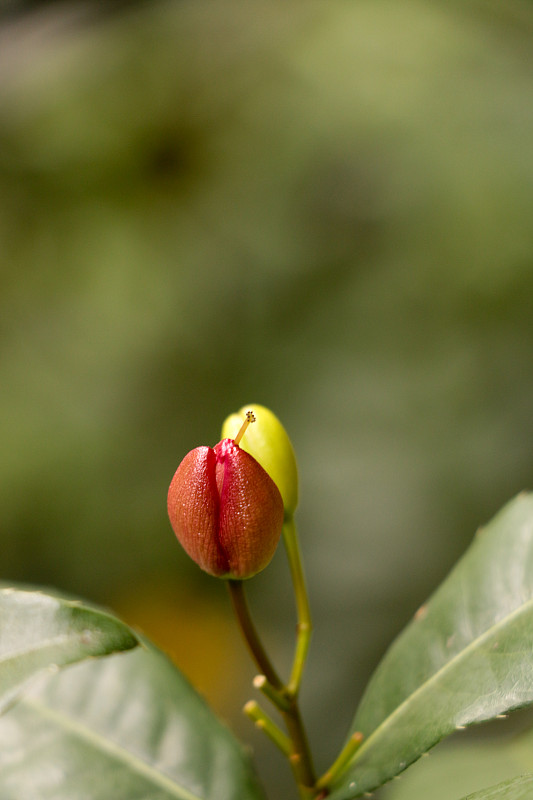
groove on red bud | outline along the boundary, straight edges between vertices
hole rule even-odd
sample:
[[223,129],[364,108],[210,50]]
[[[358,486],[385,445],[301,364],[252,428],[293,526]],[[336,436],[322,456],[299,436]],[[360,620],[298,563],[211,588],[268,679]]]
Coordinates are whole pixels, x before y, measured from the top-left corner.
[[256,419],[250,411],[235,439],[223,439],[213,448],[205,446],[196,448],[187,454],[179,466],[169,487],[167,503],[169,518],[175,534],[188,555],[205,571],[217,577],[240,579],[251,577],[268,565],[274,554],[281,534],[284,512],[282,499],[279,490],[268,474],[253,457],[237,446],[248,425]]

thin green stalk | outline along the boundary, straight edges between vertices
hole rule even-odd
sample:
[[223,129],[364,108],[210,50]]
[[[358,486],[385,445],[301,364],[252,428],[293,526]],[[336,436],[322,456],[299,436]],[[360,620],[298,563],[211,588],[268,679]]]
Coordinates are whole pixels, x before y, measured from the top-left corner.
[[298,621],[297,626],[297,639],[291,675],[287,689],[290,695],[297,696],[300,686],[308,652],[312,631],[312,621],[297,532],[293,517],[292,516],[284,521],[283,532],[284,543],[288,559],[295,595]]
[[363,740],[363,735],[359,732],[355,732],[349,739],[337,758],[328,770],[319,779],[316,783],[316,789],[326,789],[331,783],[343,770],[351,760],[359,748]]
[[286,757],[290,757],[292,749],[292,744],[290,740],[278,727],[273,721],[260,707],[255,701],[248,701],[243,710],[246,715],[253,720],[256,726],[264,732]]

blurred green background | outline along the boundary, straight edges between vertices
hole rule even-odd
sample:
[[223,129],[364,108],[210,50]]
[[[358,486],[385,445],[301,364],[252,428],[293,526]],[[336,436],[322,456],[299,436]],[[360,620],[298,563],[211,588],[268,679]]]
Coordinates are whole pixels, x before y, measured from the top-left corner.
[[[368,676],[388,644],[465,549],[476,529],[522,488],[533,488],[533,5],[530,1],[420,0],[256,0],[180,0],[148,3],[0,3],[0,545],[3,578],[55,586],[109,605],[165,647],[241,738],[251,741],[271,797],[290,797],[290,778],[281,759],[240,714],[254,673],[233,625],[224,586],[200,573],[177,546],[166,517],[166,488],[182,456],[197,444],[215,444],[224,417],[249,401],[265,404],[277,412],[293,439],[300,465],[301,501],[298,518],[315,620],[315,633],[302,701],[320,772],[327,767],[342,742]],[[254,612],[279,665],[289,667],[295,618],[282,550],[268,569],[249,585]]]

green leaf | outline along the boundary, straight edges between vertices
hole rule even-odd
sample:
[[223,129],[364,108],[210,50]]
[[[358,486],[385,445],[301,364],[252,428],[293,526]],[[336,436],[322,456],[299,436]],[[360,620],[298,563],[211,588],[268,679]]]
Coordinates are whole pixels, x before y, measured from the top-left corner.
[[0,797],[4,800],[135,800],[259,800],[263,797],[247,756],[233,737],[163,654],[150,647],[141,647],[128,653],[78,664],[53,676],[46,675],[0,721]]
[[92,657],[130,649],[138,644],[137,638],[127,626],[105,612],[89,608],[76,601],[46,594],[37,591],[21,590],[11,587],[2,587],[0,591],[0,713],[13,702],[26,684],[42,670],[59,667]]
[[533,774],[518,777],[489,788],[473,793],[462,799],[464,800],[530,800],[533,792]]
[[472,545],[442,585],[390,648],[370,681],[351,728],[364,734],[364,742],[348,768],[335,782],[330,800],[346,800],[372,790],[398,774],[440,740],[458,728],[483,721],[533,702],[533,648],[531,642],[533,619],[533,496],[523,494],[508,504],[475,539]]

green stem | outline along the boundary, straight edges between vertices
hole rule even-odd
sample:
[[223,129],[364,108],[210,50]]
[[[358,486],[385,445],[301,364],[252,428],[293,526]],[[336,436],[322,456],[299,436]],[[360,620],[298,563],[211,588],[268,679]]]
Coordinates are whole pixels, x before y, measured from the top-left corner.
[[297,638],[292,670],[290,680],[287,688],[290,695],[297,696],[299,691],[309,647],[312,631],[312,621],[297,532],[293,517],[284,520],[283,533],[284,543],[288,559],[295,595],[298,621],[297,626]]

